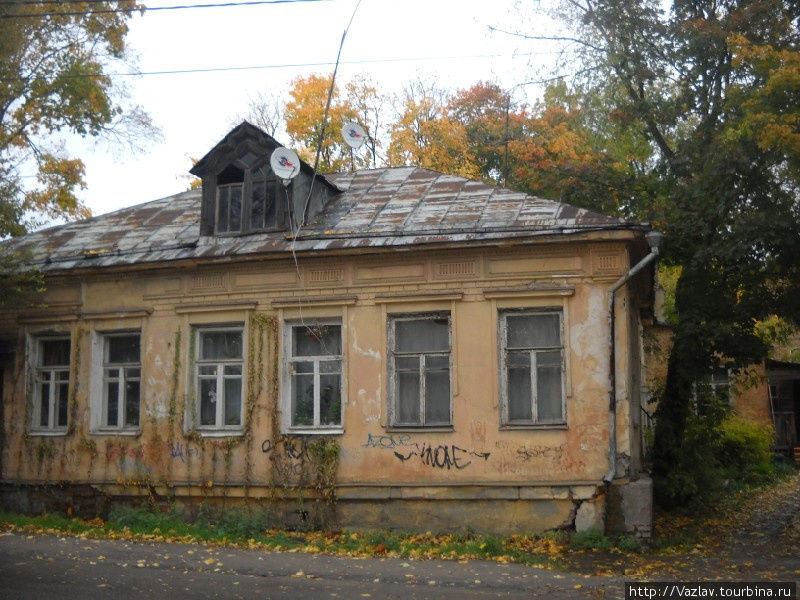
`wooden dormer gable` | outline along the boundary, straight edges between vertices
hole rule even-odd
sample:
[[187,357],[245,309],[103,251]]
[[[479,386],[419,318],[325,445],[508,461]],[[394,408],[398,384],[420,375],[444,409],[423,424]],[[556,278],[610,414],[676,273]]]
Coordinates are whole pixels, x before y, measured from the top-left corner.
[[[283,146],[271,136],[247,122],[243,122],[227,134],[216,146],[194,165],[190,173],[202,179],[202,200],[200,224],[200,234],[204,236],[238,235],[288,230],[302,220],[314,171],[310,165],[301,160],[300,172],[296,178],[286,184],[274,174],[270,166],[270,157],[275,148]],[[316,175],[312,196],[308,201],[307,219],[311,220],[321,211],[330,194],[340,192],[322,176]]]

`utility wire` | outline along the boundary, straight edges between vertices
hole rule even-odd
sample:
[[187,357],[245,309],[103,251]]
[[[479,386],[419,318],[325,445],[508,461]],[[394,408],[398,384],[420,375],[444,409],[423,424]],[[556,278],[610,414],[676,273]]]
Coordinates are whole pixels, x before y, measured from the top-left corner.
[[[59,78],[67,79],[73,78],[112,77],[128,77],[207,73],[290,68],[327,67],[336,64],[330,60],[323,62],[301,63],[290,63],[266,65],[256,65],[217,67],[182,69],[121,72],[117,72],[94,74],[60,74]],[[504,57],[528,57],[536,55],[550,55],[557,54],[557,52],[529,52],[525,53],[504,54],[504,53],[473,55],[429,56],[411,57],[400,57],[343,61],[339,63],[348,65],[427,61],[454,60],[468,60]],[[0,81],[14,81],[24,79],[23,77],[13,77],[9,78],[0,78]]]
[[[97,74],[60,74],[59,79],[109,77],[129,77],[208,73],[219,72],[230,72],[254,70],[264,70],[289,68],[327,67],[336,64],[327,60],[326,62],[301,63],[291,63],[266,65],[235,66],[164,70],[101,73]],[[375,59],[362,59],[339,62],[348,65],[408,62],[439,61],[444,60],[468,60],[504,57],[528,57],[536,55],[549,55],[558,54],[558,52],[530,52],[526,53],[469,55],[402,57]],[[3,82],[25,80],[25,77],[9,77],[0,79]]]
[[[320,132],[318,140],[312,178],[308,193],[303,210],[301,226],[307,224],[309,202],[311,197],[315,181],[324,138],[328,115],[335,87],[335,83],[343,47],[348,32],[360,5],[361,0],[357,0],[349,21],[342,35],[338,50],[327,98],[325,109],[323,114]],[[295,235],[299,234],[299,228]]]
[[141,11],[142,13],[156,11],[208,8],[233,7],[278,4],[295,4],[313,2],[326,2],[331,0],[248,0],[241,2],[229,2],[206,4],[196,4],[150,7],[136,7],[121,9],[102,9],[83,11],[63,11],[34,13],[0,14],[0,19],[10,19],[35,17],[80,16],[90,16],[96,14],[127,13]]
[[66,5],[80,2],[82,4],[92,4],[107,3],[113,0],[0,0],[0,5],[22,5],[35,6],[48,4],[61,5]]

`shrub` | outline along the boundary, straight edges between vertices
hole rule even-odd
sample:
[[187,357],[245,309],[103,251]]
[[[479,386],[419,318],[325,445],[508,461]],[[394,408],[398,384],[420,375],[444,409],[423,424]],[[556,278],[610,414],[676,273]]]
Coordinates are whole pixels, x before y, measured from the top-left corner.
[[589,531],[577,532],[572,535],[571,544],[573,548],[581,550],[609,550],[612,546],[611,540],[601,531],[597,530],[587,530]]
[[744,474],[753,469],[759,469],[771,465],[774,430],[771,424],[759,423],[732,415],[724,419],[720,426],[720,443],[717,455],[718,459],[723,467],[732,469],[738,474]]
[[724,493],[738,486],[762,484],[774,480],[778,472],[772,462],[772,448],[774,433],[771,425],[751,421],[735,415],[723,408],[713,409],[700,416],[692,414],[688,418],[683,442],[676,467],[666,479],[656,481],[657,497],[661,505],[667,507],[680,507],[696,512],[698,508],[712,504]]
[[638,552],[641,548],[639,541],[636,536],[630,535],[622,535],[617,539],[615,543],[615,547],[624,552]]

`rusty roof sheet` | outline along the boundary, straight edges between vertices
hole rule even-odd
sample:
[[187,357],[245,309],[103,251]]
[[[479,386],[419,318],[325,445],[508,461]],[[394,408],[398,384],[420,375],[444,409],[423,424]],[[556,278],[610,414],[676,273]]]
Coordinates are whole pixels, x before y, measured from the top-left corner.
[[291,252],[293,243],[295,252],[322,252],[337,249],[354,249],[476,242],[547,235],[566,235],[591,230],[640,229],[644,226],[562,203],[488,185],[484,183],[415,167],[399,167],[326,175],[326,179],[343,192],[333,195],[321,214],[293,239],[287,232],[258,233],[235,236],[203,237],[199,236],[200,190],[194,190],[96,217],[35,232],[10,242],[18,251],[26,253],[28,262],[46,271],[119,266],[196,258],[209,258]]

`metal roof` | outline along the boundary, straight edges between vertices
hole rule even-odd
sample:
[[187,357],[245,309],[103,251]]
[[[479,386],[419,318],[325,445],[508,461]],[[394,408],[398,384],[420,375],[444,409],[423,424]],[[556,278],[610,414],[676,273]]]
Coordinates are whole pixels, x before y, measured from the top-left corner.
[[476,242],[547,235],[565,235],[595,230],[640,230],[644,226],[566,204],[488,185],[482,182],[444,174],[417,167],[396,167],[326,175],[326,179],[343,191],[332,197],[321,214],[294,237],[288,232],[257,233],[232,236],[199,236],[201,191],[193,190],[89,219],[34,232],[11,242],[16,250],[27,253],[27,262],[45,271],[108,267],[179,260],[295,252],[316,252],[352,248],[411,247],[419,245]]

